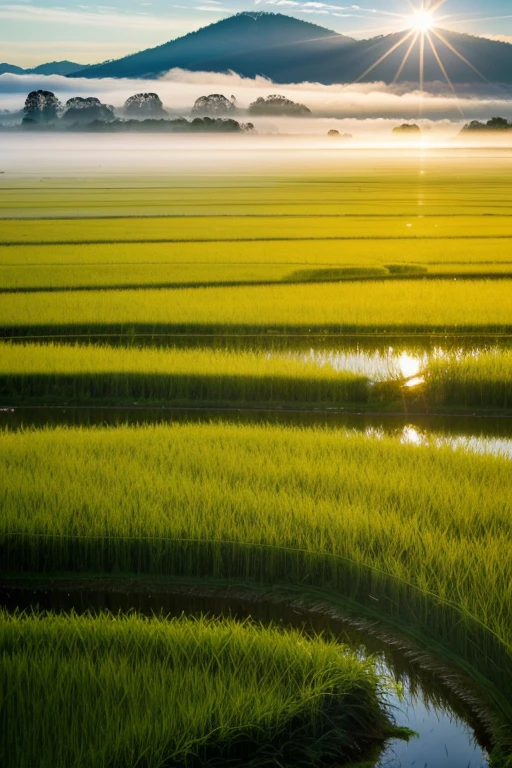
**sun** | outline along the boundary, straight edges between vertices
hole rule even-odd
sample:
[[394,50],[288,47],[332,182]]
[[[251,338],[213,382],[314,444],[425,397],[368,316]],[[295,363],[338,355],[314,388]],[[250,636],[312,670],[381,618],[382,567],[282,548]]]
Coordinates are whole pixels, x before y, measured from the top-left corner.
[[425,33],[427,32],[435,26],[435,19],[432,11],[421,9],[416,12],[410,19],[410,28],[418,32]]

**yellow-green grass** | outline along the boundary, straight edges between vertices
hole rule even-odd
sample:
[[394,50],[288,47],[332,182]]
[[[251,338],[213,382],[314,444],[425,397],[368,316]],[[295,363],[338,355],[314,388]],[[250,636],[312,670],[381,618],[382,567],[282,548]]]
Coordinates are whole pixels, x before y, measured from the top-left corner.
[[508,408],[512,407],[512,353],[511,349],[501,350],[497,349],[476,354],[466,353],[453,353],[432,359],[426,369],[426,387],[428,400],[434,405],[459,405],[475,407],[486,406]]
[[323,403],[334,404],[367,402],[370,390],[368,377],[279,355],[245,351],[230,351],[210,349],[169,349],[55,345],[19,344],[0,343],[0,400],[11,403],[37,399],[45,402],[64,401],[98,401],[102,402],[139,401],[221,403]]
[[0,709],[2,736],[0,751],[2,766],[50,768],[103,768],[107,766],[141,766],[155,768],[171,765],[268,765],[305,766],[344,762],[364,756],[364,752],[393,732],[384,703],[384,683],[377,674],[373,662],[359,659],[344,647],[317,637],[226,620],[213,622],[205,619],[146,619],[138,616],[5,614],[0,612],[0,686],[3,693]]
[[472,216],[464,217],[430,217],[412,216],[408,218],[386,217],[355,217],[335,218],[322,216],[310,217],[293,216],[281,217],[203,217],[92,219],[83,218],[54,220],[3,221],[0,233],[0,243],[9,244],[44,243],[90,243],[212,241],[249,241],[282,240],[286,241],[363,239],[368,241],[376,238],[419,239],[426,237],[435,239],[450,238],[512,238],[512,217],[503,216],[489,217]]
[[318,270],[339,270],[329,278],[336,279],[394,274],[399,270],[426,272],[431,276],[438,274],[473,275],[484,274],[495,275],[512,274],[512,258],[504,240],[443,240],[433,250],[431,241],[374,241],[321,242],[177,243],[142,243],[79,245],[0,247],[0,290],[19,290],[24,288],[125,287],[220,283],[288,281],[296,279],[300,272],[304,280],[318,280]]
[[436,281],[387,280],[367,283],[352,282],[161,290],[89,291],[63,291],[57,296],[49,292],[5,294],[0,303],[0,328],[5,335],[19,334],[118,333],[191,331],[196,332],[265,332],[270,329],[306,333],[317,330],[341,332],[388,331],[410,332],[436,330],[457,331],[509,331],[512,327],[512,280]]
[[344,164],[343,169],[324,169],[320,175],[299,167],[293,176],[280,174],[276,175],[264,170],[257,176],[249,173],[223,178],[210,175],[182,178],[116,177],[112,175],[107,178],[58,179],[7,180],[0,184],[0,207],[3,216],[33,216],[58,215],[71,216],[163,214],[174,213],[262,213],[266,212],[332,214],[375,213],[395,215],[463,213],[486,214],[512,211],[512,196],[509,173],[506,162],[500,167],[491,160],[483,171],[476,170],[475,158],[463,167],[464,160],[456,168],[434,159],[421,161],[422,173],[415,158],[408,166],[395,162],[392,168],[380,168],[373,162],[370,170],[365,159],[359,156],[360,167]]
[[52,268],[68,266],[122,267],[126,265],[156,267],[160,265],[202,265],[209,266],[230,265],[283,267],[289,270],[307,266],[368,266],[400,263],[425,265],[432,269],[445,265],[450,266],[480,265],[512,265],[512,257],[506,241],[498,239],[454,240],[441,240],[433,246],[430,240],[415,241],[380,240],[375,242],[363,241],[256,242],[196,243],[121,243],[78,245],[73,244],[40,246],[31,244],[23,244],[18,247],[0,246],[0,264],[1,268],[16,267],[49,268],[48,276]]
[[102,572],[163,574],[173,577],[301,585],[302,589],[326,590],[407,627],[407,631],[436,642],[504,694],[500,704],[512,719],[509,703],[512,638],[512,476],[510,460],[447,447],[405,445],[390,437],[371,437],[332,430],[268,426],[190,425],[85,430],[63,428],[0,434],[0,486],[2,490],[0,549],[2,571],[11,573]]

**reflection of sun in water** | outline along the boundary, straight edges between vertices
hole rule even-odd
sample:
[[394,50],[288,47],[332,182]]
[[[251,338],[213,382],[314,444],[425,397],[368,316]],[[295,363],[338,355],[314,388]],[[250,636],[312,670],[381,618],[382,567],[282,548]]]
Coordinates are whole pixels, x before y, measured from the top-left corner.
[[420,360],[404,351],[400,356],[398,360],[399,369],[401,373],[404,378],[409,378],[418,374],[420,370]]
[[422,8],[414,14],[410,21],[410,28],[423,33],[428,31],[435,26],[435,21],[433,12]]

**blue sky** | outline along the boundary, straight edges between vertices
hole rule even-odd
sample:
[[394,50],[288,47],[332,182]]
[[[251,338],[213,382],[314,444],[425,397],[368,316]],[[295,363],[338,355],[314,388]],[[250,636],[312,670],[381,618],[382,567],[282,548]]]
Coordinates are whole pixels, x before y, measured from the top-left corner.
[[[411,14],[411,3],[418,4],[421,0],[370,0],[369,4],[339,0],[182,0],[104,0],[105,5],[99,5],[91,0],[0,0],[0,61],[29,67],[47,61],[66,59],[83,63],[93,63],[157,45],[240,11],[255,10],[285,13],[358,38],[363,38],[399,30],[408,25],[404,17]],[[460,31],[512,41],[512,1],[508,0],[446,0],[437,12],[440,26]]]

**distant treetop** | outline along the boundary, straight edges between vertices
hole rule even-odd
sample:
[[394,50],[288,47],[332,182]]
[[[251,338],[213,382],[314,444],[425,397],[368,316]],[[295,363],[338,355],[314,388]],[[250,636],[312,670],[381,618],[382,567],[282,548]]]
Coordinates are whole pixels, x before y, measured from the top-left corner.
[[127,99],[124,106],[125,113],[130,116],[144,118],[150,117],[154,118],[158,117],[162,117],[166,114],[161,100],[157,94],[152,92],[148,93],[137,93]]
[[311,115],[311,110],[303,104],[297,103],[281,95],[273,94],[266,98],[260,97],[249,105],[249,113],[256,115],[273,115],[302,116]]
[[419,126],[415,124],[408,124],[406,123],[399,126],[394,127],[392,132],[395,134],[403,133],[412,134],[419,134],[421,131]]
[[203,115],[219,115],[229,113],[233,113],[236,109],[236,100],[234,96],[231,96],[228,100],[224,95],[215,93],[205,96],[201,96],[196,100],[192,109],[192,114]]
[[485,123],[475,120],[467,124],[463,127],[462,132],[487,131],[491,132],[496,131],[500,132],[505,131],[512,130],[512,122],[510,122],[504,118],[500,117],[493,117]]

